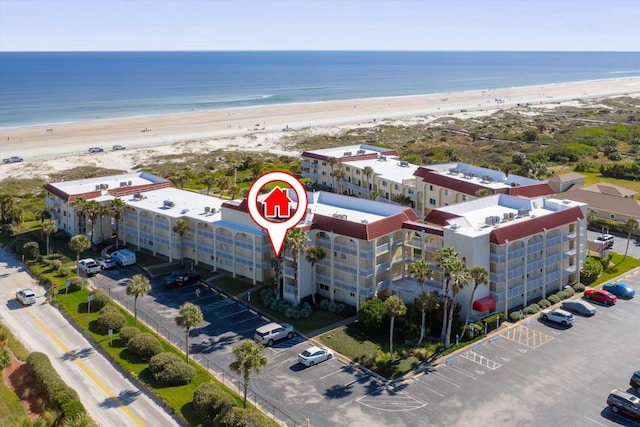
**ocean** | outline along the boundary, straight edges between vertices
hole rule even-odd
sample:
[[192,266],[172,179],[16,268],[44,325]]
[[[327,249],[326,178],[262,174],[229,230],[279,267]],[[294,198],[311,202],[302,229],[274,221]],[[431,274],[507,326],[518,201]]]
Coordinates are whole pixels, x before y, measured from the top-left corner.
[[640,52],[419,52],[272,51],[262,52],[0,52],[0,128],[173,113],[266,105],[436,93],[636,76],[640,76]]

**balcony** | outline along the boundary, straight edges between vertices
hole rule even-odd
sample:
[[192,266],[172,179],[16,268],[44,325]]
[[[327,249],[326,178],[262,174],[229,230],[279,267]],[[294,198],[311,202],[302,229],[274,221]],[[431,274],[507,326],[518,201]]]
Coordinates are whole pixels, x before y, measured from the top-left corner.
[[565,241],[572,240],[576,238],[577,234],[576,232],[571,232],[565,235],[564,234],[563,240]]
[[422,248],[422,244],[423,244],[422,238],[418,237],[419,236],[415,236],[410,239],[407,240],[407,245],[418,248]]
[[548,265],[556,263],[560,261],[561,259],[560,254],[553,254],[546,257],[546,264]]
[[489,275],[490,281],[496,282],[497,283],[504,282],[505,275],[503,274],[505,273],[499,273],[491,272]]
[[504,263],[505,261],[505,255],[501,254],[490,253],[490,262],[499,263]]
[[535,243],[528,246],[528,252],[531,253],[535,252],[540,251],[543,249],[543,242],[537,242],[539,243]]
[[508,251],[508,259],[511,260],[518,258],[524,257],[525,253],[525,248],[521,248],[516,250],[510,251]]
[[547,248],[560,244],[561,240],[561,236],[557,236],[552,238],[547,239]]
[[360,268],[360,272],[359,276],[362,278],[365,278],[373,276],[374,270],[373,268]]
[[333,248],[336,252],[350,255],[357,256],[357,249],[356,247],[338,243],[334,243],[334,244]]
[[536,278],[531,280],[528,280],[527,286],[527,290],[529,291],[540,288],[543,284],[544,282],[541,276]]
[[317,168],[317,165],[310,161],[301,161],[300,166],[301,164],[301,168],[304,168],[313,169]]
[[503,303],[504,301],[504,292],[498,292],[490,291],[490,294],[489,294],[496,302],[497,303]]
[[376,247],[376,255],[379,255],[389,251],[389,244],[387,243]]
[[305,177],[313,179],[317,179],[318,178],[318,174],[313,172],[302,170],[301,173],[302,176]]
[[381,264],[376,267],[376,274],[381,274],[379,273],[386,272],[390,267],[390,262],[386,262]]
[[517,297],[523,294],[525,290],[524,285],[521,285],[510,289],[508,289],[507,296],[509,299]]
[[525,268],[524,266],[513,269],[510,269],[508,272],[508,278],[509,280],[517,277],[523,276],[525,273]]
[[357,273],[357,268],[350,264],[343,263],[335,261],[334,261],[333,265],[335,270],[345,272],[356,275]]
[[545,280],[547,283],[560,279],[561,275],[560,276],[560,271],[553,271],[555,272],[548,273],[545,278]]
[[527,270],[530,271],[538,270],[542,268],[543,268],[544,264],[543,260],[535,260],[537,261],[533,261],[527,264]]
[[570,249],[563,252],[563,258],[569,258],[575,256],[577,252],[575,248],[571,249]]

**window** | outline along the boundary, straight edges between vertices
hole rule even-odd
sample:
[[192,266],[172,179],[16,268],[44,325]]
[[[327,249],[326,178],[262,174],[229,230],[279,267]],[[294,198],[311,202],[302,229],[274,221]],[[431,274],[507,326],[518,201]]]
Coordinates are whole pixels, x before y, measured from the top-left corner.
[[444,192],[445,195],[448,195],[448,189],[445,189]]
[[462,195],[462,201],[467,201],[467,195]]
[[322,176],[326,176],[326,171],[322,171]]
[[346,168],[346,172],[350,172],[350,167],[347,166]]
[[360,170],[358,170],[360,169],[356,170],[356,175],[360,175]]
[[386,187],[387,186],[387,182],[383,180],[382,183],[382,185]]
[[429,185],[429,191],[433,191],[433,185]]
[[611,213],[613,214],[610,214],[610,219],[615,219],[615,214]]
[[346,258],[346,254],[342,253],[341,255],[341,259],[346,260],[347,256]]
[[429,201],[430,205],[435,206],[436,204],[436,200],[432,198],[430,198]]
[[399,190],[399,188],[398,184],[395,184],[394,187],[395,190]]
[[319,285],[320,289],[327,291],[329,290],[329,289],[328,285],[321,284]]

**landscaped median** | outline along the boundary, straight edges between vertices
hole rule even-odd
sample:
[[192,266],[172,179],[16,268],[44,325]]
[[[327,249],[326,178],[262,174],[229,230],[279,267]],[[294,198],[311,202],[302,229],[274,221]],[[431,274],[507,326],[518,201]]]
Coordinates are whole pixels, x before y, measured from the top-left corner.
[[[141,386],[145,388],[160,399],[169,410],[177,415],[186,424],[194,426],[206,424],[206,420],[215,419],[215,426],[233,426],[242,421],[242,426],[251,421],[253,426],[278,426],[276,422],[247,404],[247,409],[241,409],[242,399],[239,395],[215,378],[207,371],[192,361],[186,366],[183,354],[144,324],[136,322],[131,314],[111,301],[102,291],[90,291],[83,286],[64,287],[68,277],[60,277],[50,266],[46,259],[27,263],[42,284],[49,286],[49,293],[53,303],[108,355]],[[204,394],[208,396],[227,396],[223,404],[217,405],[213,402],[207,401],[209,405],[193,406],[194,395],[200,387],[214,387],[218,392]],[[90,303],[87,298],[91,295],[92,299]],[[111,328],[112,336],[108,333]],[[184,385],[170,385],[179,383]]]

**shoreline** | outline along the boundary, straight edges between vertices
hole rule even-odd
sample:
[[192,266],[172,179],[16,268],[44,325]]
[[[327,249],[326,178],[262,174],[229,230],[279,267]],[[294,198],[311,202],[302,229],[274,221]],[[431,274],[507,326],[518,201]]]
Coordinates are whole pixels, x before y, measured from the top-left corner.
[[[412,98],[426,98],[457,94],[466,94],[491,91],[514,90],[524,90],[554,88],[559,86],[597,83],[603,83],[619,81],[634,81],[633,85],[639,86],[632,91],[640,91],[640,75],[624,77],[616,77],[604,79],[594,79],[533,85],[486,88],[482,88],[403,95],[380,96],[361,98],[353,98],[319,101],[299,102],[257,105],[240,107],[227,107],[215,109],[197,110],[151,114],[138,114],[130,116],[121,116],[106,118],[49,122],[12,126],[0,126],[0,135],[16,130],[43,127],[86,124],[124,120],[150,119],[198,114],[211,114],[223,111],[237,111],[257,109],[282,108],[292,106],[317,105],[347,103],[366,103],[370,101],[400,100]],[[592,97],[599,97],[599,95],[593,95]]]
[[[380,125],[409,125],[419,123],[427,123],[440,117],[471,118],[519,107],[531,110],[561,106],[579,106],[584,100],[593,103],[595,99],[628,95],[640,98],[640,76],[533,86],[483,89],[422,95],[371,98],[247,107],[165,115],[96,120],[5,129],[0,129],[0,149],[2,157],[19,156],[24,158],[24,163],[0,165],[0,180],[8,177],[47,176],[48,172],[90,165],[131,170],[136,166],[158,155],[205,152],[220,149],[231,149],[245,151],[263,151],[296,156],[297,152],[286,148],[287,142],[298,135],[330,134],[358,127],[372,127]],[[104,148],[104,153],[89,154],[88,149],[95,146]],[[123,145],[128,149],[121,151],[111,151],[111,147],[117,144]]]

